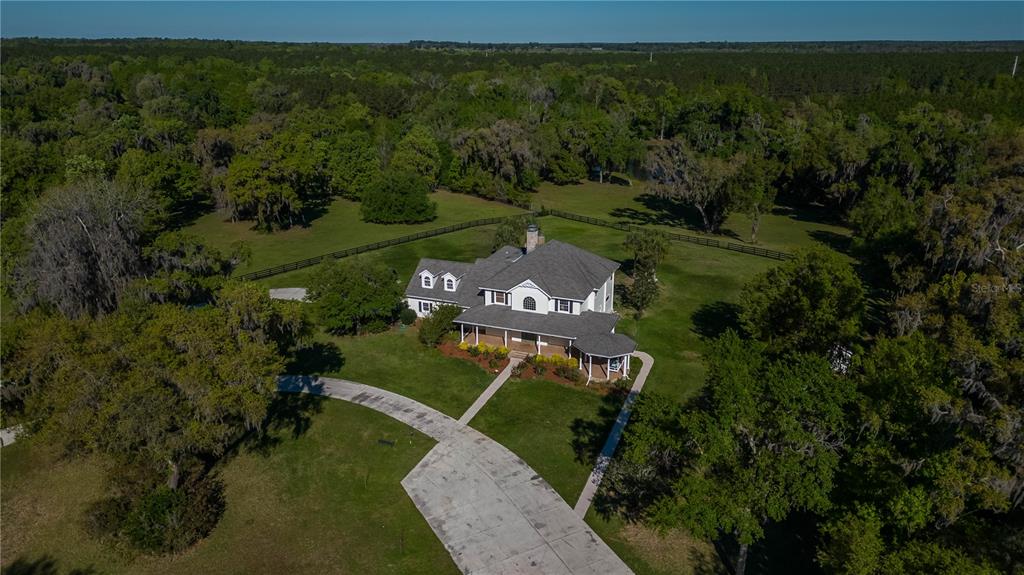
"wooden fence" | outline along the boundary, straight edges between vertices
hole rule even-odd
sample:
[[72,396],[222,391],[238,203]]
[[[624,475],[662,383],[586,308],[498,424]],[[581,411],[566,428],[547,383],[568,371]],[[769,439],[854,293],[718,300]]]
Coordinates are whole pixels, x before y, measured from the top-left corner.
[[[788,259],[792,256],[785,252],[704,237],[673,232],[663,232],[670,240],[686,242],[778,260]],[[606,220],[565,212],[558,210],[545,209],[537,214],[542,215],[547,215],[594,225],[627,231],[644,227],[632,224],[611,222]]]
[[339,259],[380,249],[419,240],[438,236],[470,228],[500,223],[504,220],[521,217],[527,214],[513,216],[497,217],[474,220],[451,225],[444,227],[363,245],[353,247],[271,267],[239,275],[237,279],[248,280],[255,280],[316,265],[330,258]]
[[[248,280],[256,280],[316,265],[330,258],[339,259],[384,248],[476,227],[501,223],[505,220],[519,218],[525,215],[542,216],[552,216],[579,222],[626,231],[643,228],[637,225],[613,222],[558,210],[544,209],[517,215],[474,220],[386,240],[353,247],[239,275],[237,279]],[[669,240],[685,242],[779,260],[784,260],[791,257],[789,253],[731,242],[727,242],[709,238],[673,232],[663,232]]]

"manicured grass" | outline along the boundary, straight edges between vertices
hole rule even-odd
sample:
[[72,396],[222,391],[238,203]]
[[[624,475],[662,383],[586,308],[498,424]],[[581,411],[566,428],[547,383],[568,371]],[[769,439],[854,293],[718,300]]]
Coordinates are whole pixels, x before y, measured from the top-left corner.
[[[672,205],[649,195],[644,181],[634,180],[632,187],[591,182],[563,187],[544,182],[530,200],[534,208],[546,207],[619,222],[648,225],[667,230],[703,235],[698,214]],[[825,214],[809,209],[794,210],[786,208],[777,208],[774,213],[763,216],[755,245],[787,252],[819,242],[834,247],[843,247],[849,240],[850,230],[823,220]],[[708,237],[749,244],[751,221],[744,214],[731,214],[721,229],[721,234]]]
[[338,377],[389,390],[421,402],[457,419],[473,402],[493,379],[494,375],[471,363],[444,355],[435,349],[425,347],[418,341],[415,327],[402,330],[396,329],[385,333],[346,337],[321,336],[322,342],[336,346],[341,358],[326,362],[320,352],[314,351],[305,358],[301,357],[292,371]]
[[471,196],[443,191],[438,191],[431,196],[438,205],[438,217],[434,221],[410,225],[390,225],[366,223],[360,219],[359,203],[341,199],[335,199],[323,215],[309,222],[306,227],[296,226],[290,229],[269,233],[253,230],[251,222],[229,222],[222,213],[206,214],[185,230],[202,237],[212,245],[226,250],[233,242],[243,241],[250,247],[252,254],[251,260],[238,269],[236,273],[243,273],[356,246],[477,219],[516,214],[522,211],[512,206]]
[[589,390],[572,388],[546,380],[524,380],[512,379],[505,383],[471,422],[472,426],[505,446],[521,457],[543,477],[570,505],[574,505],[582,490],[624,399],[622,394],[601,395]]
[[[83,513],[90,502],[102,497],[102,472],[96,459],[61,461],[43,446],[24,441],[3,449],[2,487],[3,561],[5,568],[18,561],[27,566],[50,558],[57,568],[23,572],[64,573],[77,568],[98,573],[168,574],[175,573],[458,573],[450,557],[401,487],[400,481],[434,444],[433,440],[380,413],[347,403],[302,396],[283,396],[293,408],[299,402],[314,410],[307,431],[295,438],[290,427],[272,432],[278,442],[258,451],[244,451],[229,461],[223,471],[228,509],[213,533],[194,548],[175,556],[121,555],[88,536],[82,528]],[[395,442],[393,446],[381,443],[381,439]]]

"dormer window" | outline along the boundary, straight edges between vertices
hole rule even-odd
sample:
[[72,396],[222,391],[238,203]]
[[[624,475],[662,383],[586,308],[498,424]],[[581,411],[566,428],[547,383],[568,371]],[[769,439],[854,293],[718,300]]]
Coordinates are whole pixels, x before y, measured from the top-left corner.
[[423,288],[427,288],[429,289],[433,288],[433,277],[425,272],[421,277],[421,284]]
[[446,278],[444,281],[444,289],[447,291],[452,292],[456,289],[455,285],[455,281],[451,278]]
[[523,308],[526,310],[536,311],[536,300],[532,297],[525,297],[523,301]]
[[571,313],[572,309],[572,305],[571,301],[567,300],[557,300],[557,308],[559,312],[567,313]]
[[492,303],[504,305],[506,304],[506,293],[502,292],[494,291],[492,297]]

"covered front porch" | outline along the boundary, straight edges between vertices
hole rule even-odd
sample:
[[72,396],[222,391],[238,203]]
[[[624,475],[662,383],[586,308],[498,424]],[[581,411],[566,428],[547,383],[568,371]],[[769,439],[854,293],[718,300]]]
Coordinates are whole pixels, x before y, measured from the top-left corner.
[[509,329],[464,324],[459,323],[460,343],[464,342],[474,345],[484,344],[497,347],[503,346],[509,349],[512,354],[516,352],[527,355],[540,355],[570,357],[569,351],[572,341],[565,338],[540,334],[535,334]]

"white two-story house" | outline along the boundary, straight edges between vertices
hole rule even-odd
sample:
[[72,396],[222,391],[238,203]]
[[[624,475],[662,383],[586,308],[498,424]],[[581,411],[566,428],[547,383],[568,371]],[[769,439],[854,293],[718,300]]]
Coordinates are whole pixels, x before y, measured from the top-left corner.
[[612,379],[628,374],[629,358],[636,346],[631,338],[613,332],[619,317],[614,312],[614,286],[617,263],[567,243],[556,241],[545,242],[536,225],[529,225],[525,248],[503,247],[488,257],[469,263],[423,258],[406,288],[406,303],[422,317],[428,315],[440,304],[456,304],[464,310],[456,319],[463,341],[507,346],[513,352],[575,357],[589,378]]

